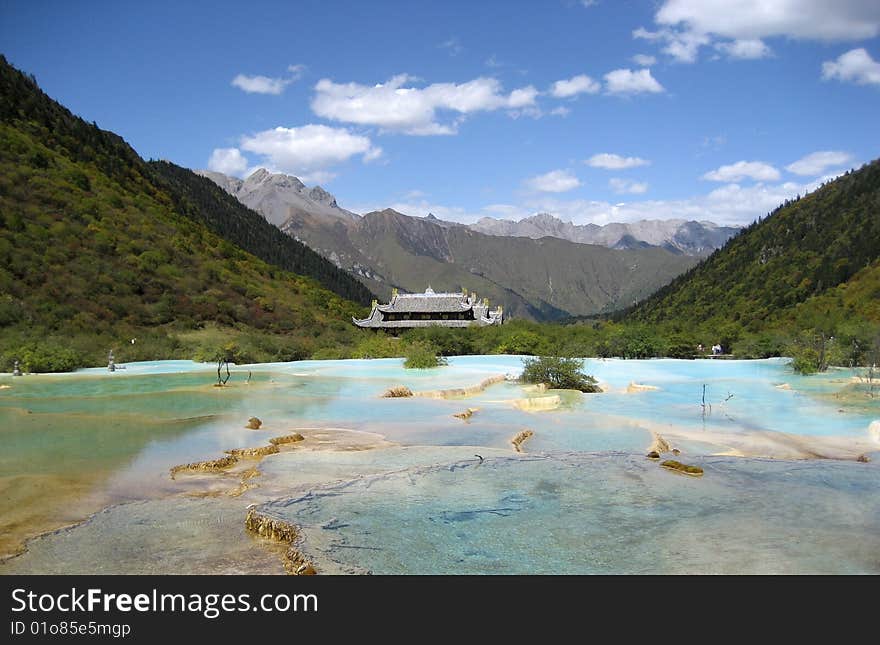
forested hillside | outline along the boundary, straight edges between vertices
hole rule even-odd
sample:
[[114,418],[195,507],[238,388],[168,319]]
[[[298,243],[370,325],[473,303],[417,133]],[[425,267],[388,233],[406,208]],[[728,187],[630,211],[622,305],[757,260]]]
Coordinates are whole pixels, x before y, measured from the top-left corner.
[[[120,137],[79,119],[40,91],[35,82],[1,60],[0,65],[0,334],[3,368],[9,369],[17,357],[29,370],[62,369],[105,361],[109,348],[117,348],[120,361],[188,356],[209,359],[224,353],[237,360],[308,357],[318,350],[352,342],[351,315],[363,312],[358,305],[326,289],[315,277],[363,303],[370,294],[351,278],[289,237],[262,259],[239,248],[265,240],[270,225],[232,200],[211,202],[210,190],[225,196],[208,181],[192,175],[207,191],[189,191],[187,181],[159,164],[148,167]],[[311,272],[314,278],[287,272],[291,267]]]
[[[128,193],[141,193],[153,197],[162,194],[169,198],[178,213],[194,219],[230,241],[280,268],[315,278],[325,287],[345,297],[367,305],[372,295],[358,281],[299,242],[278,235],[263,219],[220,190],[215,190],[215,185],[189,171],[165,162],[145,163],[121,137],[75,115],[41,91],[35,80],[12,67],[0,55],[0,122],[12,126],[73,163],[88,166],[122,185]],[[27,160],[38,170],[50,170],[43,155],[35,151],[33,158]]]
[[282,232],[259,214],[244,205],[209,179],[167,161],[152,161],[148,164],[156,184],[166,189],[173,200],[176,211],[201,223],[230,242],[272,264],[292,272],[313,277],[342,296],[361,304],[368,304],[373,297],[369,290],[349,274],[336,266],[308,247]]
[[789,350],[796,353],[799,346],[823,356],[833,342],[836,352],[854,362],[862,361],[867,347],[874,346],[880,333],[880,195],[880,161],[873,161],[828,183],[804,197],[783,204],[764,219],[751,225],[719,251],[619,317],[625,325],[644,324],[658,330],[671,330],[730,346],[750,355],[772,355]]
[[704,262],[671,282],[631,311],[630,318],[651,322],[682,318],[697,323],[737,321],[747,330],[757,331],[788,309],[845,282],[880,257],[880,161],[876,161],[832,181],[805,197],[782,205],[762,221],[753,224]]

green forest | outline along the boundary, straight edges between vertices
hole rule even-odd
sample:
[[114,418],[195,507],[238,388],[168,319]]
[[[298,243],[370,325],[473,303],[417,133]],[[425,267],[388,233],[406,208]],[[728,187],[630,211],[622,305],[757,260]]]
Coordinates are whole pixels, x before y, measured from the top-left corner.
[[827,183],[806,196],[784,203],[768,216],[746,228],[712,256],[631,309],[617,314],[614,318],[627,326],[642,325],[667,338],[677,334],[705,342],[718,342],[737,355],[758,357],[799,354],[805,361],[803,368],[823,369],[828,364],[860,364],[877,361],[880,341],[880,159]]
[[776,209],[729,241],[727,245],[638,305],[608,317],[549,324],[512,319],[503,326],[454,330],[439,327],[407,331],[399,337],[357,329],[350,317],[366,315],[371,293],[353,277],[276,228],[202,176],[164,161],[144,162],[123,139],[77,117],[45,95],[33,79],[12,68],[0,56],[0,369],[9,371],[17,359],[26,371],[60,371],[106,364],[108,351],[114,349],[117,362],[179,358],[255,362],[318,358],[369,358],[406,356],[442,356],[497,353],[569,357],[694,358],[698,345],[721,344],[725,352],[744,358],[793,356],[795,368],[808,373],[832,365],[860,365],[880,362],[880,162],[874,161]]
[[[34,81],[13,68],[0,60],[0,359],[7,370],[16,359],[29,371],[55,371],[105,363],[109,349],[115,349],[118,361],[175,358],[250,360],[289,360],[308,357],[323,348],[351,345],[357,336],[349,321],[352,315],[362,315],[371,295],[360,283],[306,247],[288,237],[196,174],[164,163],[146,164],[120,137],[79,119],[41,92]],[[205,185],[217,194],[205,196]]]

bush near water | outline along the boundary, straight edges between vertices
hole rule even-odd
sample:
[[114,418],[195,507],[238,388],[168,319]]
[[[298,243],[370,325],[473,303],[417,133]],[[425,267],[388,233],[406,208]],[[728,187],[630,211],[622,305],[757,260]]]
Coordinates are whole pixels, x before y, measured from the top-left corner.
[[524,369],[521,380],[527,383],[543,383],[554,389],[573,389],[588,393],[601,392],[594,377],[583,373],[584,360],[578,358],[549,356],[542,356],[535,358],[528,358],[523,360]]

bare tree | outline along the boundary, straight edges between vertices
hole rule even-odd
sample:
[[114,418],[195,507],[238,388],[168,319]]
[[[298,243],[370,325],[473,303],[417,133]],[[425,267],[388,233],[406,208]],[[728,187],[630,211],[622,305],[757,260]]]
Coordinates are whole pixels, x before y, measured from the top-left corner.
[[[218,360],[217,370],[218,386],[224,386],[228,381],[230,377],[229,363],[228,359],[222,358]],[[224,379],[221,375],[221,368],[225,365],[226,371],[226,375]]]

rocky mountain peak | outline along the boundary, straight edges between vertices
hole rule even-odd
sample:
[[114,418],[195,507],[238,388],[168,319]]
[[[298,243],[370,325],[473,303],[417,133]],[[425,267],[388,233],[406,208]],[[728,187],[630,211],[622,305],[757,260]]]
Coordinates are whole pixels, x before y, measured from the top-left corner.
[[308,191],[307,196],[315,202],[322,203],[332,207],[337,207],[337,203],[335,197],[320,186],[316,186]]
[[562,220],[546,212],[542,212],[529,217],[524,220],[538,224],[543,224],[556,225],[565,224]]
[[227,192],[236,197],[243,184],[243,180],[235,177],[228,176],[218,172],[203,170],[196,170],[195,173],[209,179],[219,186]]
[[263,168],[259,168],[248,176],[245,180],[251,183],[260,183],[270,176],[270,174],[267,170]]
[[276,189],[283,190],[292,190],[298,192],[303,191],[306,187],[297,177],[280,173],[271,173],[265,169],[260,168],[247,177],[244,183],[245,188],[252,191],[258,187],[270,186]]
[[280,227],[292,217],[315,217],[334,222],[340,220],[351,222],[359,219],[357,215],[338,206],[334,196],[319,186],[309,188],[297,177],[280,173],[272,173],[264,168],[259,168],[248,176],[244,182],[216,172],[199,171],[204,175],[228,191],[246,205],[261,213],[267,220]]

